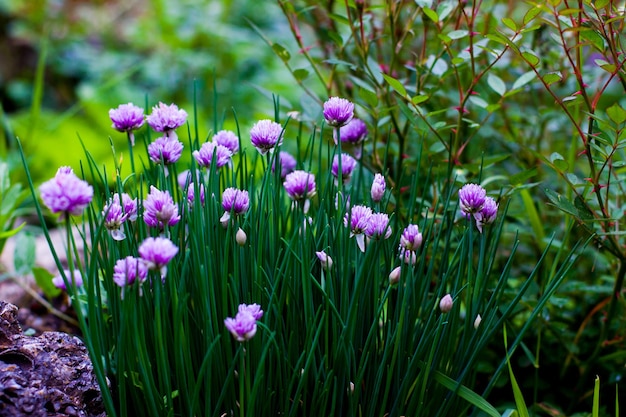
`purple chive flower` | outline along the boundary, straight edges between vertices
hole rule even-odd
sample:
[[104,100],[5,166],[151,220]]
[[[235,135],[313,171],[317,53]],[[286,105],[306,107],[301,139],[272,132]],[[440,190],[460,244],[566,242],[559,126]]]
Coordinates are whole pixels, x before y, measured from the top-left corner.
[[[187,191],[187,197],[188,205],[190,208],[194,206],[193,205],[195,200],[195,184],[192,182],[188,184]],[[202,206],[204,206],[205,200],[205,192],[203,184],[200,184],[199,186],[200,202]]]
[[69,270],[65,270],[63,275],[59,274],[52,278],[52,282],[54,286],[62,290],[67,290],[66,282],[63,278],[64,275],[70,284],[73,276],[74,284],[76,288],[83,286],[83,278],[79,269],[75,269],[72,275]]
[[316,255],[317,257],[320,261],[321,265],[324,270],[328,270],[332,268],[333,262],[332,258],[327,254],[323,251],[316,251]]
[[222,206],[225,211],[224,215],[220,218],[220,222],[224,225],[227,225],[231,215],[237,216],[246,212],[249,207],[249,194],[247,190],[241,190],[231,187],[224,189],[222,196]]
[[365,232],[366,236],[375,239],[379,239],[381,238],[386,239],[390,237],[392,233],[392,230],[389,224],[389,218],[387,214],[383,213],[374,213],[370,218]]
[[417,225],[409,224],[403,231],[400,238],[400,251],[415,251],[420,248],[423,240],[423,237]]
[[178,108],[176,104],[167,105],[161,102],[158,105],[153,107],[151,114],[147,116],[146,121],[151,128],[157,132],[162,132],[171,139],[177,137],[173,131],[184,124],[185,124],[187,117],[186,111]]
[[212,141],[227,148],[234,154],[239,151],[239,140],[237,136],[234,132],[227,130],[222,130],[213,135]]
[[486,192],[484,188],[478,185],[470,183],[465,185],[459,190],[459,194],[460,206],[462,212],[467,216],[469,216],[477,212],[481,209],[485,202],[486,196]]
[[178,252],[178,247],[169,239],[162,237],[149,237],[144,240],[138,248],[138,252],[141,258],[145,263],[149,270],[153,270],[160,271],[162,277],[165,277],[167,270],[167,265],[174,257]]
[[151,185],[150,192],[143,203],[144,211],[144,222],[150,227],[155,227],[164,228],[164,225],[173,226],[179,222],[180,216],[178,213],[178,205],[174,203],[172,198],[168,191],[161,191]]
[[330,126],[337,127],[344,126],[353,118],[354,108],[354,104],[347,99],[336,97],[331,97],[323,104],[323,115],[326,121]]
[[148,269],[145,263],[141,259],[130,256],[125,257],[127,258],[117,260],[117,261],[114,267],[113,280],[119,287],[124,287],[128,285],[132,285],[135,281],[139,281],[139,283],[143,283],[147,279]]
[[405,250],[401,250],[399,256],[400,259],[405,263],[413,265],[415,264],[417,260],[417,256],[415,251]]
[[166,165],[175,163],[180,159],[183,149],[183,144],[175,138],[171,138],[167,136],[163,136],[158,138],[153,142],[148,145],[148,153],[151,160],[156,163],[160,163],[162,162]]
[[210,167],[213,161],[213,155],[215,152],[216,162],[216,168],[220,168],[225,165],[229,164],[231,161],[232,154],[230,150],[224,146],[213,142],[205,142],[200,149],[191,153],[201,167]]
[[116,194],[117,198],[117,201],[112,197],[104,207],[102,213],[104,217],[104,223],[105,227],[110,233],[113,239],[119,241],[123,240],[126,236],[121,228],[123,223],[127,220],[128,214],[124,212],[124,209],[120,203],[118,194]]
[[131,103],[118,105],[118,108],[109,110],[109,117],[113,123],[111,127],[121,132],[127,132],[132,145],[134,146],[134,134],[131,132],[141,127],[144,123],[144,112],[143,108],[138,107]]
[[350,212],[345,214],[344,219],[344,225],[349,226],[351,231],[350,236],[356,238],[357,245],[361,251],[365,252],[365,243],[364,234],[369,226],[370,220],[373,214],[371,208],[361,205],[356,205],[351,208]]
[[240,304],[238,308],[238,312],[246,311],[250,313],[254,318],[254,319],[258,321],[259,320],[263,317],[264,312],[259,305],[255,303],[255,304],[248,305],[244,304]]
[[[357,145],[362,143],[366,138],[368,134],[367,126],[362,120],[357,118],[353,118],[350,122],[343,126],[339,129],[339,136],[342,143],[348,143],[353,145]],[[336,131],[335,133],[334,139],[336,144],[337,142]]]
[[374,177],[373,182],[371,188],[371,197],[374,202],[377,203],[381,201],[383,197],[385,192],[386,186],[385,178],[380,173],[376,173]]
[[265,120],[261,120],[254,124],[250,131],[251,142],[256,149],[263,155],[282,144],[283,127],[280,124],[270,120],[266,119]]
[[[347,184],[350,180],[353,171],[356,166],[356,160],[351,156],[342,152],[341,157],[341,162],[342,182]],[[332,175],[336,178],[338,177],[339,165],[339,160],[338,155],[335,155],[333,160],[331,169]]]
[[475,217],[477,227],[480,233],[482,233],[484,225],[493,223],[497,216],[498,205],[494,199],[490,197],[486,197],[485,201],[482,207],[478,212],[474,213],[474,219]]
[[[127,216],[127,220],[131,221],[135,221],[137,218],[137,211],[138,209],[137,198],[132,198],[128,193],[122,193],[121,197],[121,204],[123,208],[124,212]],[[113,194],[113,203],[120,204],[120,197],[118,193]]]
[[286,176],[283,185],[288,195],[292,200],[297,201],[307,200],[316,194],[316,189],[315,176],[311,173],[301,170],[295,170]]
[[[191,170],[187,169],[178,174],[177,178],[177,182],[179,186],[183,189],[186,189],[187,185],[190,183],[194,182],[194,178],[191,172]],[[199,170],[196,170],[196,174],[195,178],[198,182],[199,181],[201,180],[201,175]]]
[[70,167],[65,166],[59,168],[54,178],[47,181],[40,186],[40,191],[43,202],[53,213],[61,213],[64,215],[80,215],[91,201],[93,197],[93,188],[85,181],[78,178]]
[[281,171],[280,174],[283,179],[290,173],[294,171],[297,165],[296,159],[289,153],[285,151],[280,151],[278,157],[274,161],[272,165],[272,172],[276,171],[275,170],[275,166],[277,162],[280,164]]
[[234,318],[229,317],[224,320],[225,326],[237,341],[242,342],[249,340],[256,334],[257,328],[257,319],[262,317],[263,312],[257,304],[250,306],[243,304],[239,306],[238,312]]

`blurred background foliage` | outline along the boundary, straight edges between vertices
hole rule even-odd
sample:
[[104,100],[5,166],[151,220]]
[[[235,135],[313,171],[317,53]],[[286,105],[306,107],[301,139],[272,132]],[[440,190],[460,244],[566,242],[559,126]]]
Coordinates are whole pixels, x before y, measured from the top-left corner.
[[[111,148],[108,137],[116,144],[126,144],[125,135],[112,130],[107,110],[128,101],[150,108],[158,102],[175,103],[186,109],[193,121],[194,88],[197,94],[199,125],[205,133],[214,128],[213,119],[235,126],[231,109],[235,109],[240,123],[247,128],[257,119],[273,116],[272,94],[280,95],[282,104],[289,106],[288,99],[297,98],[290,77],[271,49],[266,46],[251,24],[273,37],[284,35],[286,29],[279,6],[271,1],[255,7],[248,1],[160,0],[97,1],[57,0],[30,2],[18,0],[0,0],[0,99],[3,110],[4,143],[13,134],[21,139],[29,157],[36,182],[52,176],[59,165],[70,165],[77,170],[84,151],[79,143],[81,139],[97,161],[111,162]],[[43,88],[39,92],[37,84],[38,64],[43,68]],[[214,91],[220,101],[214,102]]]

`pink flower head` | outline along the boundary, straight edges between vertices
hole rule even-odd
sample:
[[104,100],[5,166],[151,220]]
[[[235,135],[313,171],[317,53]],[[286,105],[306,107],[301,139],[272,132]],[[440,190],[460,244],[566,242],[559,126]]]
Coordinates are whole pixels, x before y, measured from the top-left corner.
[[[194,182],[194,177],[191,171],[192,170],[187,169],[178,174],[177,178],[177,182],[179,186],[183,189],[186,189],[187,185]],[[200,181],[201,179],[201,175],[199,170],[196,170],[195,180]]]
[[[122,193],[121,198],[121,204],[123,208],[124,212],[127,216],[127,220],[131,221],[135,221],[137,218],[137,211],[138,209],[137,198],[133,199],[130,195],[126,193]],[[118,193],[115,193],[112,199],[113,203],[120,204],[120,197]]]
[[149,270],[156,270],[161,272],[162,277],[164,277],[166,273],[166,266],[174,257],[178,252],[178,248],[172,241],[167,238],[161,237],[149,237],[144,240],[138,248],[138,252],[141,258],[145,263]]
[[210,167],[213,162],[213,156],[215,152],[216,164],[216,168],[219,168],[230,163],[232,155],[231,151],[226,147],[214,142],[205,142],[200,149],[191,153],[201,167]]
[[227,130],[222,130],[213,135],[212,141],[229,149],[232,154],[235,154],[239,149],[239,140],[237,136],[234,132]]
[[[341,157],[341,162],[342,182],[347,183],[350,181],[352,174],[356,166],[356,160],[351,156],[342,152]],[[338,177],[339,165],[339,160],[338,155],[335,155],[332,163],[331,170],[332,175],[336,178]]]
[[65,291],[67,288],[65,280],[63,279],[63,275],[65,276],[67,280],[71,283],[72,278],[74,280],[74,284],[76,288],[83,286],[83,279],[80,270],[75,269],[72,275],[69,270],[64,270],[64,274],[60,274],[56,275],[52,280],[53,285],[58,288]]
[[484,188],[478,185],[470,183],[465,185],[459,190],[459,194],[460,206],[462,212],[467,216],[471,215],[477,212],[481,209],[485,202],[486,196],[486,192]]
[[222,206],[225,211],[224,215],[221,217],[220,221],[223,225],[227,225],[231,215],[237,216],[246,212],[249,207],[249,194],[247,190],[241,190],[231,187],[224,189],[222,196]]
[[323,115],[326,121],[330,126],[337,127],[344,126],[353,118],[354,110],[354,104],[347,99],[336,97],[331,97],[323,104]]
[[493,223],[497,216],[498,205],[494,199],[490,197],[486,197],[485,201],[482,207],[478,212],[474,213],[474,219],[475,217],[477,227],[480,233],[482,233],[484,225]]
[[365,250],[365,241],[364,237],[370,222],[370,219],[373,214],[371,208],[361,205],[358,205],[351,207],[350,212],[345,214],[344,219],[344,225],[349,226],[351,231],[350,236],[355,238],[359,248],[363,253]]
[[62,213],[63,216],[70,215],[80,215],[91,201],[93,197],[93,188],[85,181],[78,178],[70,167],[60,167],[57,172],[54,178],[47,181],[40,186],[40,191],[43,202],[53,213]]
[[172,164],[178,161],[182,154],[183,148],[183,144],[175,138],[171,138],[167,136],[163,136],[158,138],[153,142],[148,145],[148,153],[151,160],[156,163],[160,163],[162,162],[166,165]]
[[104,207],[102,213],[104,217],[104,224],[106,229],[110,232],[114,240],[122,240],[126,237],[124,233],[121,229],[122,225],[128,218],[128,214],[124,212],[124,209],[120,203],[118,194],[114,194],[117,196],[117,202],[114,197],[110,199],[108,203]]
[[157,132],[163,132],[170,138],[176,134],[171,135],[175,129],[185,124],[187,117],[186,111],[178,108],[176,104],[167,105],[161,102],[158,105],[153,107],[151,114],[147,116],[146,121],[151,128]]
[[385,178],[380,173],[376,173],[371,187],[371,197],[373,201],[377,203],[381,201],[383,197],[385,192],[386,186]]
[[409,224],[403,231],[400,238],[400,250],[402,251],[406,250],[411,251],[415,251],[420,248],[422,243],[423,237],[419,230],[418,226],[413,224]]
[[283,185],[289,197],[295,201],[301,201],[306,200],[315,195],[316,189],[315,176],[311,173],[301,170],[295,170],[286,176]]
[[224,320],[225,326],[238,342],[243,342],[251,339],[256,334],[257,328],[257,317],[261,319],[263,312],[257,304],[250,306],[243,304],[239,306],[238,312],[234,318],[229,317]]
[[[195,184],[192,182],[188,184],[187,191],[187,197],[188,205],[190,208],[194,206],[193,205],[195,200]],[[203,184],[199,184],[198,191],[199,189],[200,199],[200,203],[203,207],[204,206],[205,200],[205,193],[204,186]]]
[[[349,122],[343,126],[339,129],[339,136],[342,143],[347,143],[355,145],[360,144],[367,138],[368,132],[367,125],[360,119],[354,118]],[[334,139],[337,144],[337,138],[335,133]]]
[[379,239],[383,238],[386,239],[390,237],[392,233],[392,230],[389,224],[389,218],[387,214],[383,213],[374,213],[370,218],[367,226],[365,231],[365,235],[373,239]]
[[280,151],[278,155],[275,159],[272,165],[272,172],[276,171],[274,170],[277,162],[280,166],[281,170],[280,174],[283,179],[290,173],[294,171],[297,165],[296,159],[289,153],[285,151]]
[[256,304],[249,304],[251,305],[244,304],[240,304],[238,307],[238,312],[242,312],[245,311],[249,312],[253,316],[255,320],[259,320],[263,317],[264,313],[264,312],[259,305],[255,303]]
[[113,280],[118,286],[123,287],[131,285],[136,281],[142,283],[147,279],[148,269],[145,263],[141,261],[141,259],[130,256],[125,257],[127,258],[117,260],[117,261],[114,267]]
[[270,151],[272,151],[278,146],[282,144],[283,129],[281,125],[271,120],[265,119],[266,120],[261,120],[254,124],[250,131],[251,142],[256,149],[263,155]]
[[128,132],[130,135],[132,145],[134,145],[134,137],[131,132],[141,127],[144,123],[144,112],[143,108],[138,107],[131,103],[119,105],[116,109],[109,109],[109,117],[113,123],[111,127],[121,132]]
[[168,191],[161,191],[152,185],[149,193],[143,204],[144,210],[144,222],[150,227],[156,227],[163,228],[166,226],[164,225],[173,226],[178,223],[181,217],[178,212],[178,205],[174,203],[172,198]]

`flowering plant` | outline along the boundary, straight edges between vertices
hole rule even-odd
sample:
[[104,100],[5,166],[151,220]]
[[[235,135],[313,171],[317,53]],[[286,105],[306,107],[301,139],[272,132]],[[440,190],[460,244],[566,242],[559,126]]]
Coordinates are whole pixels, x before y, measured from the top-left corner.
[[[517,305],[533,280],[536,268],[512,296],[509,291],[510,260],[498,259],[497,250],[504,223],[499,205],[489,206],[486,188],[471,183],[435,201],[429,209],[397,193],[395,203],[385,199],[386,185],[383,174],[370,172],[354,158],[342,154],[332,139],[324,142],[323,127],[298,125],[299,132],[309,128],[310,138],[296,148],[309,152],[294,157],[297,168],[283,177],[272,168],[285,162],[281,140],[289,126],[263,120],[252,127],[249,140],[221,133],[202,145],[197,137],[190,138],[189,165],[182,165],[178,158],[157,158],[146,143],[147,154],[140,156],[130,142],[127,150],[146,163],[144,173],[118,165],[113,195],[106,184],[96,181],[90,185],[67,167],[39,188],[44,204],[67,225],[69,270],[77,270],[83,282],[79,293],[76,280],[61,273],[64,286],[73,298],[110,415],[133,415],[147,411],[151,415],[357,415],[462,415],[473,409],[497,417],[499,413],[473,389],[481,351],[518,312]],[[176,141],[184,110],[160,104],[148,125],[166,135],[156,141]],[[527,315],[529,324],[570,268],[572,257],[553,273],[552,287]],[[347,104],[334,98],[343,111],[327,115],[334,131],[350,120]],[[89,250],[78,253],[70,232],[72,226],[81,228]],[[229,163],[210,164],[223,147]],[[106,178],[92,162],[89,167],[95,178]],[[325,161],[312,158],[324,151],[334,157]],[[417,173],[412,180],[415,186],[421,179]],[[518,327],[520,336],[529,327]],[[141,181],[126,181],[132,175]]]

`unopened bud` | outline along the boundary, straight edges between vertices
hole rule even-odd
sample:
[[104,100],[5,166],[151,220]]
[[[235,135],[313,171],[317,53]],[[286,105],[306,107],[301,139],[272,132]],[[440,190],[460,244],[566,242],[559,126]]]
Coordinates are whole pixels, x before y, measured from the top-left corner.
[[243,229],[239,228],[236,234],[236,241],[240,246],[244,246],[246,244],[247,240],[247,236]]
[[352,394],[354,391],[355,387],[353,382],[349,382],[349,387],[347,388],[348,394]]
[[395,268],[394,268],[389,275],[389,281],[390,285],[394,285],[398,283],[400,281],[401,273],[401,267],[399,266]]
[[332,268],[333,262],[332,258],[327,254],[323,251],[319,251],[315,253],[320,261],[322,268],[327,271],[328,270]]
[[476,330],[479,326],[482,320],[481,316],[482,315],[478,314],[474,322],[474,327]]
[[439,306],[442,313],[446,313],[450,312],[453,306],[453,300],[450,294],[446,294],[440,301]]

